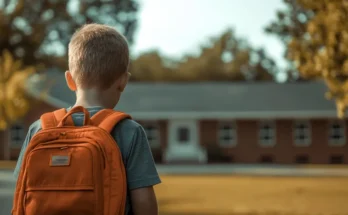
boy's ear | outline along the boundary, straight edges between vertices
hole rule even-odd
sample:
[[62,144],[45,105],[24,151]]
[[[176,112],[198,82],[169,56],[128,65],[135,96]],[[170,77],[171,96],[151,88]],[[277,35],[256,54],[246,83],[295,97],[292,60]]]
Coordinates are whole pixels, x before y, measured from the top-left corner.
[[119,91],[122,92],[123,92],[125,88],[128,83],[130,77],[130,73],[128,72],[127,72],[121,76],[120,79]]
[[70,90],[75,91],[77,90],[77,87],[75,81],[74,81],[72,76],[70,72],[71,71],[66,71],[65,74],[66,82]]

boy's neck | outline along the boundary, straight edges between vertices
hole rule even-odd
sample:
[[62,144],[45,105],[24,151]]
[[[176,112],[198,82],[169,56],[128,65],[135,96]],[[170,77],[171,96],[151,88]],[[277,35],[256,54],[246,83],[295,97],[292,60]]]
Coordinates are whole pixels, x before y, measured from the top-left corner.
[[74,106],[82,106],[86,108],[91,107],[100,107],[113,109],[115,107],[111,107],[110,102],[108,99],[104,99],[103,95],[100,93],[94,90],[85,90],[81,91],[79,90],[77,91],[76,92],[76,102]]
[[86,108],[93,107],[104,107],[104,105],[97,101],[84,99],[85,98],[79,98],[81,99],[77,99],[75,105],[73,106],[82,106]]

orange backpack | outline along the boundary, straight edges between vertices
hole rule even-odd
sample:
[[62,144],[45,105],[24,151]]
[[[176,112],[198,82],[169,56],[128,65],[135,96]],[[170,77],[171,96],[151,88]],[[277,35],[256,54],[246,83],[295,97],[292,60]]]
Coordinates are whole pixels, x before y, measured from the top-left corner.
[[[127,114],[107,109],[100,111],[90,119],[88,110],[78,105],[67,113],[64,108],[41,116],[42,129],[32,138],[26,150],[17,183],[13,204],[12,215],[124,215],[125,211],[126,193],[127,187],[125,169],[120,151],[114,139],[110,134],[115,125],[123,119],[131,117]],[[84,112],[84,126],[74,127],[71,113]]]

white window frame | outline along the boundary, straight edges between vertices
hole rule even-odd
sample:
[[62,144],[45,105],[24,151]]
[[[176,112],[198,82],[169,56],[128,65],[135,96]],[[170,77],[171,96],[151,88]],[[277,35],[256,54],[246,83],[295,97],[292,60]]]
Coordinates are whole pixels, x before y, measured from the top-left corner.
[[[275,146],[276,142],[276,123],[272,120],[262,120],[264,121],[259,121],[258,131],[258,135],[259,145],[262,147],[271,147]],[[262,128],[267,125],[270,127],[269,132],[270,132],[269,136],[273,137],[267,141],[261,137],[266,136],[265,132],[266,131]]]
[[[331,120],[328,124],[328,141],[330,146],[337,147],[344,146],[346,143],[346,128],[345,121],[341,120]],[[335,135],[334,133],[338,132],[337,131],[333,131],[333,125],[337,125],[336,124],[341,126],[339,129],[339,134],[340,132],[342,137],[338,140],[332,138],[333,135]]]
[[[220,147],[224,147],[228,148],[231,147],[235,147],[237,144],[237,126],[236,122],[232,121],[224,121],[226,122],[221,122],[219,123],[218,132],[218,142]],[[225,140],[224,137],[227,137],[225,136],[231,137],[230,140]],[[225,126],[229,126],[231,128],[229,129],[224,129]]]
[[[311,124],[309,120],[295,120],[293,124],[293,138],[295,146],[302,147],[307,147],[311,145],[312,138],[311,135]],[[300,139],[299,137],[301,134],[302,132],[305,138],[304,139]],[[304,128],[300,128],[301,125],[304,125]],[[304,130],[301,130],[302,129]]]
[[[23,144],[25,140],[26,136],[25,130],[25,126],[21,122],[17,122],[17,123],[12,124],[9,129],[9,139],[11,147],[22,147]],[[19,136],[18,140],[16,140],[15,136]],[[17,130],[16,127],[19,127]]]
[[[160,135],[159,126],[157,122],[146,122],[142,125],[146,133],[146,136],[148,140],[149,144],[151,148],[156,148],[160,147]],[[148,127],[153,127],[154,129],[153,128],[150,132],[149,130]],[[151,137],[151,140],[149,140],[149,137]]]

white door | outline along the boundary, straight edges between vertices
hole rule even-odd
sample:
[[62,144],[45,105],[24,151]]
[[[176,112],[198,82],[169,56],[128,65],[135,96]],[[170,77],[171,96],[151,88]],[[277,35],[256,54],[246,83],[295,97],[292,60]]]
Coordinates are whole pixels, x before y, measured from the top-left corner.
[[197,122],[194,120],[172,120],[170,121],[169,122],[169,144],[171,147],[178,148],[189,148],[193,147],[198,144],[198,135]]
[[173,161],[200,160],[200,153],[201,149],[199,139],[198,122],[195,120],[170,120],[168,126],[168,146],[166,154],[166,161]]

